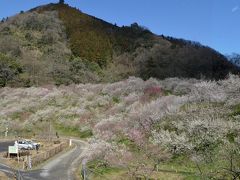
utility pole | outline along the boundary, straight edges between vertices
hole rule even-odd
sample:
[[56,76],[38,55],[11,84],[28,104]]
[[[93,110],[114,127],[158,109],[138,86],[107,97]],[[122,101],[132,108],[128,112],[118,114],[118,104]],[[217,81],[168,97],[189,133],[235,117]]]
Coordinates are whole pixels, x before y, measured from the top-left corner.
[[87,176],[86,167],[86,159],[83,159],[82,164],[82,176],[83,180],[87,180]]
[[5,133],[5,137],[9,136],[8,135],[8,124],[6,127]]
[[49,120],[49,142],[51,138],[51,120]]

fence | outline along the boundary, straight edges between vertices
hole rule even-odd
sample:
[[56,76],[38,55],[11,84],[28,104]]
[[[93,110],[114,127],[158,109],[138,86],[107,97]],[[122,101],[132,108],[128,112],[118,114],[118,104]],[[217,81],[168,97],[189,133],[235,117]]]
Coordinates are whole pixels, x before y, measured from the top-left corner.
[[35,166],[52,157],[65,149],[69,146],[69,142],[67,141],[65,141],[61,143],[57,146],[52,148],[45,152],[41,153],[38,154],[32,157],[32,166]]

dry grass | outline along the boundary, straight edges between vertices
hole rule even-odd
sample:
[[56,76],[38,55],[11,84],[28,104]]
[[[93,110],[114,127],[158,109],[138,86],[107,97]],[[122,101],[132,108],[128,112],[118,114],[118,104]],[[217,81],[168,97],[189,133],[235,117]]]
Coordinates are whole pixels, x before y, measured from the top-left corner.
[[14,180],[16,178],[6,176],[6,174],[0,171],[0,180]]
[[[135,177],[130,178],[126,171],[118,171],[120,172],[116,172],[110,173],[106,175],[102,176],[98,175],[92,177],[96,180],[106,180],[104,179],[111,180],[134,180],[137,178]],[[184,178],[184,176],[180,174],[176,173],[157,172],[156,172],[154,172],[149,178],[153,180],[183,180]],[[143,176],[139,176],[137,177],[142,177],[143,179]]]

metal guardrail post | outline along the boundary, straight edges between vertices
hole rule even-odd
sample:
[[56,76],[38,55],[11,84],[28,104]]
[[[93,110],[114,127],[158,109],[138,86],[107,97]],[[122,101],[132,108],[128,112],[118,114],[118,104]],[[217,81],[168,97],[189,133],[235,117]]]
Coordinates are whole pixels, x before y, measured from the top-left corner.
[[87,180],[87,174],[86,163],[86,159],[83,159],[82,162],[82,176],[83,180]]

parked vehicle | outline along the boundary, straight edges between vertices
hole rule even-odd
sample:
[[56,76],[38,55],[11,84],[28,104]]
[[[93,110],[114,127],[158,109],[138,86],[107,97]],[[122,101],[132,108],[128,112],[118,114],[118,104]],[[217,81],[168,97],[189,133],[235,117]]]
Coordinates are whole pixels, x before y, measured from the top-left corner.
[[15,141],[15,146],[19,147],[18,148],[18,149],[23,150],[30,150],[34,149],[34,146],[31,144],[30,144],[24,140],[17,140],[19,141]]
[[40,143],[37,143],[31,140],[25,140],[26,143],[27,141],[27,143],[32,145],[33,147],[33,149],[39,149],[40,147]]

